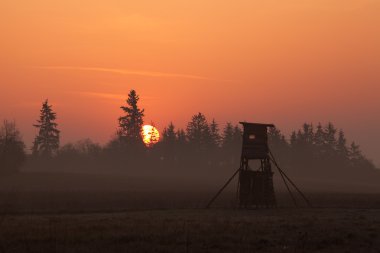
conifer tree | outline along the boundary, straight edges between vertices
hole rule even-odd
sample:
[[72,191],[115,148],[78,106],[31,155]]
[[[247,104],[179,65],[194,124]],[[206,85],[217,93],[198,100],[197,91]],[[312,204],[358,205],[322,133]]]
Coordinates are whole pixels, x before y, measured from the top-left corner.
[[289,152],[289,145],[285,138],[285,137],[279,129],[275,127],[270,127],[268,130],[268,141],[270,150],[276,157],[276,159],[282,163],[283,163],[290,160]]
[[227,148],[231,147],[233,144],[234,132],[233,125],[229,122],[227,122],[227,123],[223,130],[222,141],[222,147],[226,149]]
[[242,131],[238,125],[234,126],[229,122],[225,125],[225,126],[223,130],[223,135],[222,145],[223,157],[224,161],[230,164],[232,164],[236,163],[239,156],[241,150],[242,140]]
[[187,142],[186,134],[184,130],[183,129],[179,129],[176,133],[177,140],[179,145],[185,145]]
[[320,148],[324,146],[325,138],[324,139],[325,133],[321,123],[318,123],[317,128],[317,129],[314,135],[314,139],[313,143],[318,147]]
[[176,142],[177,138],[175,130],[175,127],[173,123],[171,121],[169,125],[167,126],[169,127],[165,127],[162,133],[163,139],[163,143],[168,144],[174,144]]
[[233,141],[235,146],[238,147],[240,146],[242,142],[242,138],[243,132],[239,125],[235,125],[233,135]]
[[268,131],[268,141],[270,145],[270,147],[274,149],[275,150],[282,150],[287,147],[288,144],[287,143],[285,139],[285,137],[278,128],[274,127],[270,127]]
[[326,125],[325,130],[325,142],[327,143],[328,147],[330,150],[330,152],[336,149],[337,142],[336,138],[336,134],[337,130],[334,125],[330,122]]
[[56,118],[56,113],[52,111],[52,106],[48,104],[48,99],[42,104],[42,108],[40,111],[40,118],[34,126],[38,129],[38,133],[34,140],[33,145],[32,151],[33,155],[40,156],[50,157],[57,153],[59,147],[60,137],[60,132],[57,128],[57,123],[55,122]]
[[179,142],[178,143],[177,133],[176,133],[174,124],[171,121],[170,124],[162,130],[162,140],[160,144],[164,153],[168,153],[169,155],[174,156],[174,153],[178,153],[178,149],[177,149]]
[[210,138],[210,130],[206,118],[202,113],[198,113],[192,117],[192,119],[188,124],[186,130],[186,135],[189,142],[194,147],[198,150],[204,149],[208,146]]
[[360,146],[358,145],[354,142],[352,142],[349,151],[349,156],[351,161],[353,162],[357,162],[363,159],[363,157],[362,153],[360,149]]
[[293,149],[297,147],[298,141],[296,131],[292,131],[291,135],[290,136],[290,144]]
[[339,132],[337,143],[337,149],[338,155],[339,155],[343,158],[348,159],[349,151],[348,153],[347,142],[343,131],[342,128]]
[[125,140],[129,142],[137,143],[142,141],[141,131],[144,121],[143,122],[144,113],[144,109],[139,109],[138,105],[139,97],[135,90],[131,90],[126,101],[127,105],[119,107],[124,111],[126,115],[119,118],[119,124],[118,135],[121,140]]
[[211,144],[214,147],[218,147],[220,146],[221,138],[219,131],[219,127],[215,119],[213,119],[209,127],[210,130]]
[[305,144],[310,145],[314,144],[313,143],[314,137],[314,129],[312,124],[304,123],[303,128],[302,140]]

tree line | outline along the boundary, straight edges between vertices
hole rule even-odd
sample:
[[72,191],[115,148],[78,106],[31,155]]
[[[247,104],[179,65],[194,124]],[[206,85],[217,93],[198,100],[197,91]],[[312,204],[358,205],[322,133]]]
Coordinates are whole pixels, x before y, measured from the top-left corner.
[[269,142],[274,154],[282,164],[299,175],[311,177],[318,177],[318,174],[323,174],[332,178],[359,175],[363,172],[363,175],[368,175],[368,173],[376,171],[374,164],[370,160],[365,157],[360,148],[355,142],[348,143],[343,130],[337,128],[330,122],[324,125],[319,123],[315,126],[309,123],[304,123],[301,129],[292,132],[287,140],[280,130],[273,128],[269,130]]
[[[128,170],[132,169],[142,171],[147,168],[157,168],[191,173],[209,171],[216,172],[221,169],[230,170],[234,167],[239,166],[242,136],[242,131],[239,125],[234,125],[228,122],[222,127],[215,119],[209,120],[200,112],[192,116],[185,129],[177,128],[171,123],[163,129],[160,141],[154,145],[143,145],[141,130],[144,123],[144,109],[139,107],[139,97],[135,90],[130,90],[125,105],[120,107],[123,113],[118,120],[118,128],[113,138],[106,144],[102,146],[87,139],[60,146],[60,132],[57,122],[57,116],[47,100],[43,102],[39,118],[34,126],[37,130],[30,155],[26,156],[25,145],[14,123],[5,121],[0,132],[0,161],[2,173],[9,173],[17,171],[26,160],[28,166],[38,168],[42,167],[78,170],[84,169],[89,170],[97,169],[102,170]],[[269,140],[270,148],[282,165],[301,175],[308,175],[350,173],[375,170],[375,166],[362,153],[358,145],[354,143],[348,144],[343,130],[338,130],[332,123],[312,125],[306,122],[301,129],[294,131],[287,139],[278,128],[269,128]],[[151,138],[158,138],[152,133]]]

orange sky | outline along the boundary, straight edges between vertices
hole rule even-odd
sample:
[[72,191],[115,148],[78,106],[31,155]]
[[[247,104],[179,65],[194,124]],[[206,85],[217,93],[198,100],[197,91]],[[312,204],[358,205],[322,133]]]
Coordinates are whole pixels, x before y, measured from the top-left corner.
[[192,115],[200,111],[220,122],[242,120],[274,123],[286,132],[301,125],[304,121],[321,122],[331,121],[346,130],[349,139],[357,140],[367,155],[380,165],[380,117],[380,0],[276,0],[244,0],[226,1],[212,0],[172,1],[68,0],[62,1],[40,0],[1,0],[0,5],[0,118],[15,119],[29,146],[36,131],[32,126],[37,118],[42,101],[48,97],[57,113],[63,142],[89,137],[98,142],[106,142],[115,131],[121,111],[119,107],[130,89],[135,88],[141,97],[141,106],[146,109],[146,122],[154,121],[160,130],[171,120],[183,128]]

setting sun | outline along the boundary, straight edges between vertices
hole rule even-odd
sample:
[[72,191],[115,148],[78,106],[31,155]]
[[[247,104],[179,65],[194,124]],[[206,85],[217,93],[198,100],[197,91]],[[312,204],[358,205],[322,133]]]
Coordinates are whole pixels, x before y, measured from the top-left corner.
[[143,141],[147,146],[151,146],[155,144],[159,141],[160,137],[159,131],[154,126],[150,125],[145,125],[142,127],[142,131]]

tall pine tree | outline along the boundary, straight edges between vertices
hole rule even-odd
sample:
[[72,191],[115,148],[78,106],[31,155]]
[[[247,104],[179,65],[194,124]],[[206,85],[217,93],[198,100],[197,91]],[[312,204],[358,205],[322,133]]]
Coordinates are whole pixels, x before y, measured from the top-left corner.
[[187,144],[187,140],[185,131],[183,129],[179,129],[178,131],[177,129],[176,135],[179,146],[182,146]]
[[195,149],[199,151],[204,150],[209,148],[211,136],[209,126],[206,117],[201,113],[197,113],[199,114],[193,115],[192,119],[187,125],[186,131],[186,135],[190,145],[192,145]]
[[342,129],[339,132],[337,143],[337,153],[340,157],[344,159],[348,159],[349,154],[349,150],[347,146],[347,142],[345,136],[345,135]]
[[219,147],[221,143],[221,137],[219,131],[219,126],[217,122],[213,119],[209,127],[210,131],[211,142],[211,146],[214,148]]
[[235,125],[233,135],[233,140],[234,144],[236,147],[240,147],[242,142],[243,131],[242,130],[239,125]]
[[274,127],[268,129],[268,141],[271,148],[275,153],[284,152],[285,148],[286,150],[288,146],[287,140],[286,142],[285,137],[278,128]]
[[175,131],[175,127],[173,123],[171,121],[170,124],[166,127],[164,128],[162,136],[163,136],[163,143],[167,145],[171,145],[171,146],[175,144],[177,140],[176,132]]
[[144,122],[143,120],[144,114],[144,109],[139,109],[138,105],[139,97],[135,90],[131,90],[126,101],[127,105],[119,107],[125,112],[125,116],[119,117],[119,124],[118,135],[120,139],[129,142],[135,143],[142,142],[141,130]]
[[233,146],[234,133],[234,129],[232,124],[229,122],[227,122],[227,123],[223,130],[222,141],[222,146],[224,149],[228,149],[232,146]]
[[42,108],[40,111],[40,118],[34,126],[38,129],[38,133],[34,141],[32,151],[34,155],[39,156],[50,157],[57,153],[59,146],[60,136],[60,132],[57,128],[57,123],[55,122],[56,118],[56,113],[52,111],[52,106],[48,104],[48,99],[42,104]]

